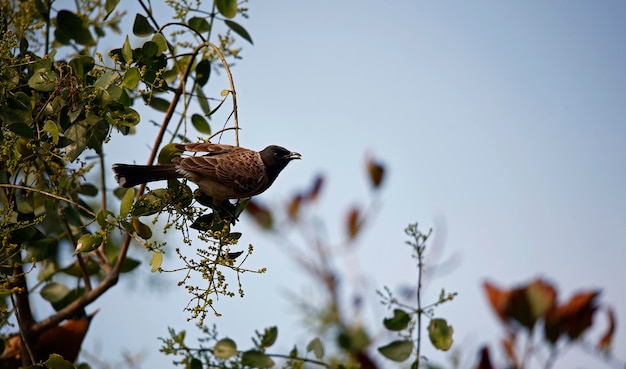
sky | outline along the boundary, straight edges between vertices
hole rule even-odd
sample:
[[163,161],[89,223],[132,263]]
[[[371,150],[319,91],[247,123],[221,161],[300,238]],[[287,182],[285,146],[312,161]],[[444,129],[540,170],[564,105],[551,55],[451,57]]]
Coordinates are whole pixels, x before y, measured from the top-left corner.
[[[252,35],[254,47],[243,42],[242,58],[232,69],[237,90],[242,146],[259,149],[274,143],[302,153],[303,160],[291,163],[268,191],[258,197],[263,203],[281,207],[295,192],[309,187],[315,175],[324,174],[327,184],[314,211],[324,221],[330,239],[341,239],[347,209],[356,204],[366,207],[370,195],[363,165],[368,154],[385,165],[387,175],[378,200],[380,206],[353,251],[338,262],[347,275],[363,273],[363,293],[372,307],[366,323],[375,328],[388,312],[378,304],[375,291],[383,286],[394,288],[415,282],[416,270],[403,230],[408,223],[419,222],[423,230],[434,227],[433,260],[449,266],[443,273],[427,274],[426,298],[435,299],[441,288],[459,293],[458,298],[435,311],[454,327],[454,338],[466,368],[474,364],[478,348],[485,343],[496,344],[503,332],[487,304],[481,285],[486,279],[507,288],[542,276],[557,285],[562,300],[581,289],[602,288],[601,302],[613,306],[619,320],[614,352],[626,361],[624,324],[626,301],[624,262],[626,258],[626,177],[622,168],[626,159],[626,3],[619,1],[465,1],[398,1],[387,3],[349,0],[304,2],[270,0],[248,2],[250,19],[237,19]],[[144,272],[129,276],[90,307],[101,309],[82,348],[101,358],[126,352],[144,354],[140,367],[167,367],[171,359],[156,352],[169,326],[187,329],[192,336],[197,332],[183,310],[189,297],[175,286],[178,276],[163,273],[146,280]],[[275,243],[281,242],[259,231],[249,218],[236,225],[243,234],[242,245],[253,243],[256,249],[249,266],[268,267],[266,275],[244,275],[245,298],[220,299],[215,306],[224,316],[210,319],[220,331],[246,345],[256,329],[279,325],[277,350],[288,351],[295,340],[305,345],[314,335],[304,325],[287,292],[319,294],[315,286]],[[139,135],[114,139],[109,162],[145,162],[154,136],[148,128]],[[601,367],[602,362],[579,350],[570,350],[554,368]],[[425,345],[423,353],[436,362],[447,363],[446,356]],[[596,342],[606,322],[600,314],[589,341]],[[146,262],[140,267],[148,270],[149,254],[135,249],[134,256]],[[158,115],[144,114],[143,119],[160,120]],[[157,19],[164,24],[166,12],[158,12]],[[215,85],[213,95],[226,86]]]

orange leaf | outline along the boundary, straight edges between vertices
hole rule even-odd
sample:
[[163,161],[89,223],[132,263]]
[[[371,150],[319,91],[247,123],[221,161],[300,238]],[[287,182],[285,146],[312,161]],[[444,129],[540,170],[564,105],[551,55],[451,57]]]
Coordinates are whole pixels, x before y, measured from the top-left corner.
[[290,219],[295,220],[297,219],[302,201],[302,195],[296,195],[291,201],[288,206],[288,214]]
[[607,314],[609,325],[606,332],[602,337],[599,342],[597,347],[599,351],[607,353],[610,351],[613,336],[615,331],[616,321],[615,314],[612,308],[608,306],[607,310]]
[[549,340],[554,343],[559,336],[565,334],[572,340],[578,339],[593,323],[593,316],[598,307],[595,300],[599,296],[600,291],[580,292],[573,296],[568,302],[561,305],[548,314],[546,321],[546,335]]
[[489,282],[484,282],[483,286],[486,292],[489,301],[493,310],[503,323],[508,324],[508,318],[506,313],[506,309],[511,293],[510,291],[504,290],[499,289]]

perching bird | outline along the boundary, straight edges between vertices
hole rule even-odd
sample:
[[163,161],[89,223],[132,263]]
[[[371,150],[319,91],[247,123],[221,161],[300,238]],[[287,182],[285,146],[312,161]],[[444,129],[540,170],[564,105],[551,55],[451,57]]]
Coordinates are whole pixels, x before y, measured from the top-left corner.
[[[98,311],[98,310],[89,315],[68,319],[60,325],[54,326],[44,331],[34,340],[34,344],[30,347],[34,356],[36,361],[45,361],[53,353],[61,355],[66,361],[75,362],[77,358],[91,321]],[[22,340],[19,334],[7,338],[5,342],[5,348],[0,357],[0,368],[4,369],[11,368],[17,368],[22,366]]]
[[259,152],[240,147],[222,144],[202,143],[188,143],[174,145],[178,150],[197,153],[202,155],[174,157],[171,164],[149,166],[141,165],[113,164],[116,179],[120,186],[128,188],[143,183],[184,177],[198,185],[199,189],[213,198],[213,204],[219,205],[226,200],[247,198],[260,194],[269,188],[280,173],[292,159],[300,159],[301,155],[279,146],[271,145]]

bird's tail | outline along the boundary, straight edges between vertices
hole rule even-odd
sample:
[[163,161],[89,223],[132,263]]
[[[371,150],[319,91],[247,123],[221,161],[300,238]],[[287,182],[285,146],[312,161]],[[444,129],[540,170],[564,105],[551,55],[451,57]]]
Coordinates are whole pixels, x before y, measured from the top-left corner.
[[112,168],[115,174],[115,178],[121,187],[129,188],[137,185],[154,181],[165,180],[183,177],[183,175],[177,172],[175,164],[157,165],[152,166],[140,165],[118,164],[114,164]]

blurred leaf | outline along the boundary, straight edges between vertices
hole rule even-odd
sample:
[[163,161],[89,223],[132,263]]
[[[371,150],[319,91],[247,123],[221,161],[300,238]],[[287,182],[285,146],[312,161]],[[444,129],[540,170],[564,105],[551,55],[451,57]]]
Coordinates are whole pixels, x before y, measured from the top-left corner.
[[162,98],[157,97],[155,96],[151,96],[149,100],[149,106],[160,112],[165,112],[169,109],[170,105],[170,102]]
[[202,369],[203,366],[201,361],[197,358],[193,357],[190,361],[187,367],[187,369]]
[[163,256],[162,252],[158,251],[154,251],[152,257],[150,261],[151,268],[151,272],[155,272],[160,269],[163,260]]
[[321,175],[317,175],[310,190],[304,196],[307,202],[311,202],[316,200],[320,193],[324,183],[324,176],[320,174]]
[[156,32],[153,27],[149,24],[148,19],[144,16],[138,13],[137,13],[134,21],[133,28],[133,34],[140,37],[146,37],[151,35]]
[[134,202],[135,196],[135,192],[134,188],[128,188],[125,193],[120,204],[120,217],[124,218],[129,214]]
[[600,352],[606,353],[610,353],[614,334],[616,326],[616,320],[614,311],[611,307],[607,307],[607,314],[608,326],[606,331],[601,338],[598,343],[597,348]]
[[188,20],[187,24],[193,29],[197,31],[198,33],[202,33],[210,31],[211,27],[209,23],[205,18],[197,17],[193,17]]
[[481,350],[480,359],[479,364],[474,368],[477,369],[494,369],[494,367],[491,362],[488,346],[484,346]]
[[237,12],[237,1],[235,0],[216,0],[216,2],[215,3],[218,9],[219,13],[220,13],[227,18],[232,18],[236,16]]
[[434,347],[440,350],[444,351],[448,351],[452,345],[453,341],[453,328],[446,323],[448,322],[444,319],[438,318],[436,319],[431,319],[428,327],[429,335],[430,340]]
[[267,230],[271,229],[273,226],[273,217],[271,211],[266,207],[262,205],[258,202],[254,200],[250,200],[246,208],[246,213],[252,216],[253,218],[260,227]]
[[213,350],[213,354],[217,359],[226,360],[236,355],[237,351],[236,343],[232,339],[226,338],[227,339],[222,339],[218,341],[215,345]]
[[87,120],[81,120],[71,125],[64,133],[65,137],[69,138],[73,142],[67,146],[65,150],[68,161],[73,161],[84,151],[87,146],[90,135],[89,134],[89,124]]
[[210,116],[211,112],[210,106],[207,97],[202,89],[202,86],[198,85],[197,85],[195,90],[197,97],[197,101],[202,111],[205,116]]
[[172,159],[181,155],[181,150],[177,149],[175,144],[166,144],[160,151],[158,157],[158,163],[163,165],[170,164],[172,163]]
[[599,290],[582,292],[575,295],[567,302],[559,306],[547,315],[545,323],[545,333],[546,337],[550,342],[554,343],[558,340],[559,336],[566,334],[570,340],[576,340],[593,324],[593,317],[598,307],[596,300],[600,293]]
[[321,340],[317,337],[312,340],[311,340],[307,346],[306,351],[309,352],[313,352],[316,359],[320,360],[323,358],[324,354],[324,348]]
[[409,358],[412,353],[413,349],[413,341],[398,340],[400,341],[394,341],[384,346],[379,347],[378,350],[383,356],[391,360],[398,362],[402,362]]
[[[61,355],[55,354],[51,354],[45,363],[45,368],[52,369],[75,369],[74,365],[70,362],[64,359]],[[30,367],[33,368],[38,368],[41,366],[36,366],[34,367]]]
[[291,220],[296,220],[298,217],[300,208],[302,201],[302,197],[301,195],[297,195],[292,198],[293,199],[289,202],[287,211],[288,215]]
[[95,42],[89,30],[85,25],[81,17],[67,10],[60,10],[57,14],[57,18],[55,36],[62,44],[67,44],[69,39],[73,39],[79,44],[87,46],[91,46],[95,44]]
[[70,289],[66,286],[62,284],[55,282],[50,282],[43,287],[40,292],[42,298],[52,303],[60,301],[66,297],[70,293]]
[[196,75],[195,77],[198,84],[198,85],[203,86],[207,83],[210,76],[211,68],[211,64],[210,60],[206,59],[203,59],[197,63],[195,70]]
[[120,0],[106,0],[105,5],[105,9],[107,13],[104,19],[106,20],[110,14],[114,11],[117,5],[119,4]]
[[237,34],[252,44],[253,44],[251,37],[247,31],[247,30],[237,23],[229,20],[224,20],[225,24],[232,30]]
[[384,166],[370,158],[367,161],[367,170],[369,175],[370,181],[374,188],[379,188],[384,178]]
[[224,97],[228,96],[229,95],[231,91],[227,89],[222,89],[220,93],[221,96]]
[[78,190],[79,193],[86,196],[93,197],[97,195],[98,193],[98,189],[95,185],[88,183],[84,183],[82,184],[81,184]]
[[7,126],[7,128],[11,131],[22,137],[27,138],[34,138],[34,133],[32,129],[27,125],[22,123],[14,123]]
[[389,330],[394,331],[401,331],[407,327],[411,320],[410,316],[404,311],[400,309],[394,309],[394,316],[388,319],[384,319],[383,322],[384,326]]
[[84,55],[79,55],[72,58],[69,63],[73,70],[75,75],[83,77],[92,70],[95,65],[95,61],[92,56]]
[[278,332],[278,330],[276,326],[271,326],[273,327],[266,328],[264,331],[260,344],[262,348],[267,348],[272,346],[275,342],[277,338]]
[[85,291],[85,288],[81,287],[76,287],[78,288],[73,289],[62,299],[60,301],[52,302],[52,307],[56,310],[54,311],[59,311],[84,295]]
[[[77,261],[64,268],[59,271],[71,276],[78,277],[82,276],[82,270],[79,265]],[[100,270],[100,265],[94,260],[90,258],[86,258],[85,263],[85,268],[89,276],[97,274]]]
[[360,217],[359,210],[355,208],[352,208],[348,214],[347,221],[347,230],[349,238],[352,239],[359,233],[361,226],[361,220],[358,218]]
[[139,217],[152,215],[160,211],[167,206],[168,202],[168,193],[167,189],[156,189],[145,194],[140,197],[135,203],[131,211],[131,215]]
[[274,364],[273,360],[268,356],[262,352],[257,350],[250,350],[243,353],[241,357],[241,364],[244,366],[249,366],[249,367],[262,369],[267,368],[273,368]]
[[198,114],[193,114],[191,119],[194,127],[197,131],[201,133],[206,135],[210,135],[211,133],[211,129],[209,124],[205,118],[202,115]]
[[136,217],[132,217],[131,222],[132,225],[134,229],[138,236],[146,240],[151,238],[152,236],[152,232],[151,228],[147,225],[143,223]]

